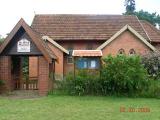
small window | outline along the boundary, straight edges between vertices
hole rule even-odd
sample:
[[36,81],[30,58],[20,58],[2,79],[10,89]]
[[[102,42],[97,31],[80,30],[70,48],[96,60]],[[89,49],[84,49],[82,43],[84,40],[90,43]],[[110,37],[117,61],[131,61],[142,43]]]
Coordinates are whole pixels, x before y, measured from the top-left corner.
[[120,49],[118,52],[118,54],[125,54],[125,53],[124,49]]
[[79,58],[76,62],[76,64],[77,68],[82,69],[88,68],[87,67],[87,59],[83,58]]
[[82,68],[83,66],[83,68],[87,68],[87,61],[84,61]]
[[76,61],[76,65],[78,69],[98,69],[100,67],[100,63],[98,58],[80,58]]
[[68,56],[67,59],[67,63],[69,64],[73,64],[73,57],[72,56]]
[[135,55],[136,53],[134,49],[130,49],[129,51],[129,55]]

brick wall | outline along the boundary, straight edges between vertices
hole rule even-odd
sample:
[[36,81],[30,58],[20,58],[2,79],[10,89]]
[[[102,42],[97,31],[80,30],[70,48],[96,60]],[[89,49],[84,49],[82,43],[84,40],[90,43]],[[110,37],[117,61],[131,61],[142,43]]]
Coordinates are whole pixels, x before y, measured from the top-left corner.
[[[140,54],[141,55],[146,54],[151,51],[150,50],[144,43],[131,33],[128,31],[126,31],[117,38],[114,40],[102,50],[103,54],[103,56],[105,56],[109,54],[116,55],[121,48],[125,50],[126,55],[128,55],[130,49],[134,49],[136,52],[136,54]],[[60,50],[51,44],[49,44],[49,46],[58,58],[58,62],[55,63],[55,78],[58,79],[58,80],[63,78],[63,74],[67,74],[68,72],[73,71],[74,67],[74,65],[72,64],[68,64],[67,61],[67,56]],[[95,40],[88,41],[84,41],[77,40],[73,41],[59,41],[58,43],[62,46],[67,49],[72,46],[73,46],[73,49],[87,49],[87,46],[91,44],[93,47],[93,49],[95,49],[101,45],[104,41],[93,41]]]
[[[42,96],[47,94],[49,90],[49,64],[43,56],[39,56],[38,59],[38,83],[39,95],[43,95]],[[10,91],[14,89],[14,84],[11,75],[11,57],[7,56],[1,56],[0,59],[0,79],[5,81],[5,90]]]
[[58,58],[58,59],[55,63],[55,79],[58,80],[62,80],[63,79],[64,67],[64,56],[63,51],[62,51],[58,48],[49,43],[48,44],[49,46],[53,52]]
[[126,31],[117,38],[114,40],[109,44],[102,50],[103,54],[103,56],[105,56],[109,54],[114,55],[116,55],[121,48],[125,50],[125,54],[127,55],[129,54],[129,50],[132,49],[134,49],[136,52],[136,54],[141,54],[139,55],[148,54],[146,53],[150,52],[150,50],[144,43],[131,33],[128,31]]
[[69,72],[73,72],[74,68],[74,63],[68,63],[67,60],[67,55],[65,55],[64,58],[64,75],[68,74]]
[[[63,58],[64,60],[63,56],[63,52],[54,46],[52,44],[48,43],[49,46],[53,52],[58,58],[58,59],[55,63],[55,78],[58,80],[62,80],[63,78],[64,69],[63,66],[64,65],[63,61],[64,63]],[[38,57],[29,57],[29,77],[32,78],[36,77],[38,73],[37,74],[38,62]]]
[[[73,64],[68,64],[67,61],[67,57],[64,52],[60,50],[56,47],[49,43],[48,44],[49,46],[53,52],[58,58],[58,60],[59,61],[55,62],[55,79],[57,80],[61,80],[63,79],[63,75],[69,73],[67,72],[73,71],[74,67]],[[64,42],[59,42],[59,44],[63,46],[63,47],[67,49],[69,48],[72,44],[74,49],[87,49],[88,45],[92,45],[93,49],[95,49],[105,41],[97,42],[99,41],[93,41],[95,42],[91,41],[64,41],[66,42],[62,41]],[[36,76],[36,69],[32,67],[36,65],[36,61],[34,57],[30,57],[29,68],[30,77]]]
[[0,56],[0,79],[3,80],[4,80],[5,84],[5,88],[8,92],[9,91],[13,90],[13,81],[11,79],[11,57],[7,56]]
[[[97,41],[92,40],[88,41],[90,40],[86,41],[88,40],[77,40],[73,41],[61,41],[61,42],[59,41],[58,43],[65,48],[68,49],[71,47],[73,47],[74,50],[84,50],[89,49],[90,46],[92,49],[95,49],[101,45],[104,41],[99,40],[101,41],[99,41],[95,40]],[[64,59],[64,75],[65,75],[70,72],[74,70],[74,64],[68,63],[67,62],[67,57],[65,54]]]
[[62,46],[67,49],[71,47],[72,45],[73,47],[73,49],[78,50],[85,50],[89,47],[93,47],[91,48],[95,49],[101,45],[104,41],[100,40],[99,41],[97,40],[87,40],[89,41],[85,40],[79,40],[69,41],[65,40],[67,41],[58,41],[58,43]]
[[39,65],[38,72],[38,83],[39,95],[43,95],[42,96],[47,94],[49,90],[49,64],[43,56],[39,56],[41,57],[38,57],[38,67]]

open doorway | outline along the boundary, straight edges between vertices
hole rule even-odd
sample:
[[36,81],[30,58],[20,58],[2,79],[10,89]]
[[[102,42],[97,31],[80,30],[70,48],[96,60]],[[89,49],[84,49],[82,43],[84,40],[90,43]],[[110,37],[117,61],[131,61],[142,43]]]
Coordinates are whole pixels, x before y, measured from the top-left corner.
[[13,85],[13,89],[17,89],[16,90],[21,88],[21,82],[20,84],[21,80],[20,81],[21,77],[21,58],[18,56],[12,56],[11,59],[11,72],[13,83],[12,81]]
[[30,79],[29,74],[29,56],[13,56],[11,57],[12,59],[12,69],[11,69],[13,84],[13,88],[16,90],[37,90],[38,88],[38,79]]

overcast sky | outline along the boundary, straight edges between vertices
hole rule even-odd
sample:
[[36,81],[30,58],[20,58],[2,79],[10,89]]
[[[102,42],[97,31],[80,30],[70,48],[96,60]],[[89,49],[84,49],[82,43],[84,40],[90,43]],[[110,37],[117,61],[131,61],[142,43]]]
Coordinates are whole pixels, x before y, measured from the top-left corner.
[[[21,17],[30,25],[33,19],[35,13],[38,14],[121,14],[125,12],[124,1],[126,0],[1,0],[0,5],[0,35],[6,36],[4,35],[8,33],[9,33],[17,22],[18,22]],[[136,0],[136,10],[138,10],[142,9],[151,12],[156,12],[160,14],[160,0]]]

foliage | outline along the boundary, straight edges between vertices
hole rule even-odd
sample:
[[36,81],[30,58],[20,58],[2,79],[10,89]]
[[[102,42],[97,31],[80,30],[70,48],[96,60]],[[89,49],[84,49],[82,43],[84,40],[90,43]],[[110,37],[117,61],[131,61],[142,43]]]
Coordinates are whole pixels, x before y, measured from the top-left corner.
[[80,95],[78,96],[85,95],[111,95],[139,97],[160,97],[160,81],[151,79],[147,73],[147,70],[143,67],[145,66],[143,62],[142,61],[141,57],[137,56],[132,56],[118,55],[114,57],[110,55],[104,58],[103,59],[103,64],[99,74],[95,74],[95,72],[91,72],[90,70],[78,70],[75,75],[72,73],[68,74],[63,81],[59,81],[57,85],[59,85],[57,87],[64,93],[66,93],[72,95]]
[[129,15],[130,15],[134,13],[135,9],[135,0],[125,0],[126,13],[124,14]]
[[141,20],[145,20],[149,22],[150,23],[155,26],[158,25],[160,29],[160,15],[155,12],[154,13],[150,13],[147,11],[142,10],[138,11],[135,11],[136,6],[135,1],[136,0],[125,0],[125,2],[126,12],[122,14],[127,15],[135,15]]
[[148,89],[141,90],[143,91],[140,93],[138,93],[138,96],[147,97],[160,98],[160,80],[156,80],[150,79]]
[[5,81],[4,80],[0,80],[0,94],[4,92],[5,87],[4,84],[5,86]]
[[4,40],[4,39],[0,34],[0,45]]
[[156,13],[150,13],[146,11],[142,10],[138,11],[134,13],[140,20],[145,20],[152,24],[152,25],[156,26],[156,24],[158,24],[160,28],[160,15],[155,12]]
[[92,94],[98,94],[99,90],[99,75],[97,74],[93,74],[93,73],[86,70],[80,70],[76,73],[75,77],[73,73],[68,74],[63,82],[63,84],[61,84],[61,87],[65,90],[67,90],[67,94],[68,93],[72,95],[77,95],[81,96],[79,95]]
[[19,66],[20,59],[22,60],[22,64],[21,62],[22,66],[22,69],[23,79],[26,80],[29,78],[29,57],[27,56],[21,56],[21,58],[19,58],[20,57],[14,56],[12,56],[12,61],[13,61],[12,65],[13,69],[15,66],[16,68],[18,64]]
[[[59,92],[60,90],[60,94],[61,93],[65,94],[63,93],[68,94],[72,94],[72,91],[74,88],[73,89],[74,85],[74,75],[71,71],[70,73],[68,73],[65,77],[63,81],[56,80],[55,82],[57,90],[56,89],[56,93],[58,89]],[[55,90],[51,92],[55,93]]]
[[22,58],[22,69],[23,75],[25,80],[29,78],[29,58],[30,57],[26,56]]
[[4,85],[5,84],[3,80],[0,80],[0,86]]
[[108,93],[115,94],[124,94],[131,95],[138,91],[140,92],[143,89],[149,85],[147,85],[148,81],[147,77],[147,73],[146,71],[141,63],[141,60],[139,56],[133,56],[117,55],[116,57],[112,57],[111,55],[103,59],[104,63],[101,74],[101,80],[103,88],[103,93],[108,94]]
[[148,74],[150,75],[152,79],[160,79],[160,53],[158,52],[154,53],[156,52],[152,53],[150,53],[146,55],[142,56],[142,63],[147,70]]

